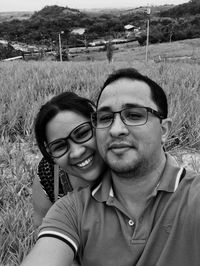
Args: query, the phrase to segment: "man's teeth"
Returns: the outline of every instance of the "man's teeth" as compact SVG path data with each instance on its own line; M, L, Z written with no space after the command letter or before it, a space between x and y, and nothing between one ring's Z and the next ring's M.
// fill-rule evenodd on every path
M76 164L80 167L84 167L89 164L92 160L93 157L91 157L82 162L78 164Z

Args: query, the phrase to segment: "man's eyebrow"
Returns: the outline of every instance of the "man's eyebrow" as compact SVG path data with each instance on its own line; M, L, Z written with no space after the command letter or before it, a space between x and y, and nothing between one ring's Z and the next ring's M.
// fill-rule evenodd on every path
M121 109L132 108L145 107L145 106L138 104L132 103L134 104L130 103L125 103L127 104L123 104ZM112 108L109 106L106 106L102 107L96 110L99 111L111 111L112 113Z
M141 107L146 107L144 106L139 104L135 104L134 102L134 104L130 103L127 103L125 104L122 105L123 110L125 108L133 108L136 107L134 108Z

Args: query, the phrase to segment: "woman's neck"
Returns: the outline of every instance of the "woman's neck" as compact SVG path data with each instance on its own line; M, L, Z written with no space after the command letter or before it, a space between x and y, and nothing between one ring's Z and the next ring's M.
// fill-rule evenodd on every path
M79 177L75 176L69 175L70 182L73 188L73 190L77 188L83 188L88 186L89 185L93 185L94 181L92 181L90 182L83 179Z

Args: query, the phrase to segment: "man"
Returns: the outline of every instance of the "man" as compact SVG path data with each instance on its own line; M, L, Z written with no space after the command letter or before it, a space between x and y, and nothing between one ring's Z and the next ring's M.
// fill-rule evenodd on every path
M102 177L102 182L94 189L87 188L74 192L62 199L49 211L40 230L38 243L22 266L30 266L59 265L57 266L71 265L74 256L78 255L82 265L93 266L163 266L167 265L174 266L200 265L199 245L200 241L200 213L199 209L200 199L200 179L193 173L186 173L185 169L178 167L171 156L164 152L163 146L168 136L172 121L167 117L168 111L166 95L160 86L147 77L130 68L131 69L121 69L110 75L104 84L97 102L97 111L93 114L91 119L96 132L97 144L100 153L110 170Z

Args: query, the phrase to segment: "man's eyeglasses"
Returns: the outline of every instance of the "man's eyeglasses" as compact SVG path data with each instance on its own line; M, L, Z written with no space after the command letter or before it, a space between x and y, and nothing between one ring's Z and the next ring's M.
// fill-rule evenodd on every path
M65 138L63 138L57 139L51 142L47 145L47 151L52 158L59 158L63 156L63 155L67 153L70 147L68 140L70 139L74 142L78 144L84 143L85 142L89 140L93 137L93 131L92 126L90 122L86 122L82 124L81 124L72 130L69 135Z
M91 122L93 127L99 129L106 128L111 126L114 120L115 114L119 113L121 119L125 125L130 126L140 126L146 124L148 120L148 113L150 113L157 117L161 120L165 118L159 113L159 112L152 109L153 108L145 107L133 107L131 108L127 108L120 111L115 112L107 111L98 111L91 114Z

